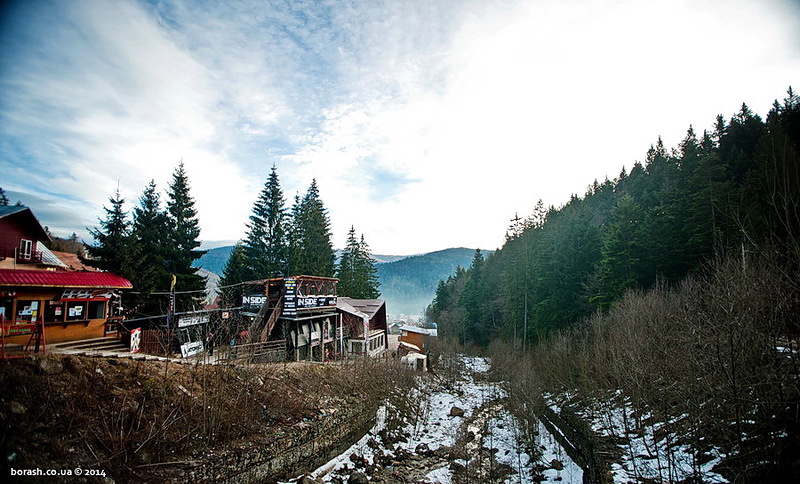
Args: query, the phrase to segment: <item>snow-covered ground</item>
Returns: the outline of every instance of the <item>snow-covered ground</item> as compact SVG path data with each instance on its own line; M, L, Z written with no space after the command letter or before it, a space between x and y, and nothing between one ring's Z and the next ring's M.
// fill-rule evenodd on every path
M583 410L579 415L590 423L592 430L601 436L614 437L625 443L619 445L621 456L617 463L612 464L613 481L618 484L632 484L644 481L667 482L679 482L695 476L701 477L704 483L724 483L729 482L712 470L720 461L722 456L714 450L702 459L696 459L688 445L678 444L679 438L675 433L664 431L665 422L650 422L650 414L637 415L636 409L619 392L603 402L597 402L592 406ZM551 404L549 408L558 413L560 409L560 404ZM556 399L545 395L552 402ZM680 416L670 423L676 423ZM558 399L563 403L567 398Z
M541 457L533 462L522 441L519 423L502 405L506 395L499 385L476 376L489 370L490 362L484 358L462 356L461 361L465 370L457 379L448 382L422 377L418 398L419 410L416 418L406 418L401 432L402 438L395 442L385 442L379 436L387 427L387 413L394 410L385 406L379 409L375 425L371 431L343 453L314 471L309 477L324 482L346 482L353 471L363 472L368 479L372 479L370 473L397 472L404 476L415 475L415 482L451 484L456 472L481 472L480 467L487 467L487 482L526 483L557 481L566 484L581 484L583 472L567 455L552 435L540 423L538 445ZM544 480L536 480L532 477L535 468ZM357 460L363 467L353 465Z

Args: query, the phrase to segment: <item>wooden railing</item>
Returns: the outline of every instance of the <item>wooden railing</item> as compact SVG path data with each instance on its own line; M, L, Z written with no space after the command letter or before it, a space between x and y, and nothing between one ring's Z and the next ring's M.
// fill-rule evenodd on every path
M231 346L229 355L230 359L237 360L244 360L248 362L280 362L286 360L286 340L278 340L280 341L260 342L243 344Z

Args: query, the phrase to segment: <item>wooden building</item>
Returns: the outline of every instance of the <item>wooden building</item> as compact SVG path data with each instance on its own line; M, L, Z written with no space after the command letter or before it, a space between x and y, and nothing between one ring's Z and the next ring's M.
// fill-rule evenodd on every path
M292 277L271 279L258 285L259 290L243 297L242 303L243 313L253 318L246 332L247 338L238 338L237 346L285 342L287 358L291 360L304 360L323 361L351 354L378 356L387 352L388 338L385 302L381 300L368 300L339 297L337 293L338 279L325 277L302 275Z
M388 330L385 301L376 299L354 299L346 297L339 297L337 304L337 310L341 317L344 330L344 337L347 341L347 351L352 354L366 354L370 356L380 356L386 353L388 346Z
M48 343L94 338L116 333L119 317L122 290L131 289L132 285L127 279L115 274L97 271L74 271L44 245L49 236L27 206L0 206L0 313L5 325L43 323ZM6 338L7 343L26 344L29 336L15 336Z
M337 299L336 290L338 279L326 277L300 275L286 278L274 278L266 281L263 293L244 296L243 306L260 307L248 330L248 343L264 343L285 340L287 357L292 360L306 360L323 361L342 350L341 327L336 311Z

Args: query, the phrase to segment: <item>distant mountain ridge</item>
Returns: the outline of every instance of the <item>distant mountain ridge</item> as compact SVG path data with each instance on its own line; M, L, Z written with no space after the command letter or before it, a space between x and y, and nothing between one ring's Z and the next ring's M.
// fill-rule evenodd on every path
M387 311L393 315L401 315L418 316L423 314L424 309L433 299L439 280L446 279L453 274L458 266L465 268L469 266L476 250L462 247L446 249L429 253L409 256L397 255L372 255L377 262L376 266L380 283L381 298L387 300ZM194 265L220 277L234 246L225 246L208 250L202 257Z

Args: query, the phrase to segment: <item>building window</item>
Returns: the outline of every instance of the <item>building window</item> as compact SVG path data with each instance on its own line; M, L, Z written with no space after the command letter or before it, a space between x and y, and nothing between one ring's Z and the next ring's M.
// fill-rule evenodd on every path
M88 310L87 319L105 319L105 311L106 301L90 301L88 304Z
M17 321L33 322L37 321L39 316L40 304L39 300L17 300Z
M53 303L52 301L47 304L45 312L45 322L59 322L65 320L65 312L64 303Z
M33 244L31 240L21 239L20 244L19 259L26 260L31 259L32 255L32 246Z
M86 319L85 302L69 302L67 305L67 320L82 320Z

